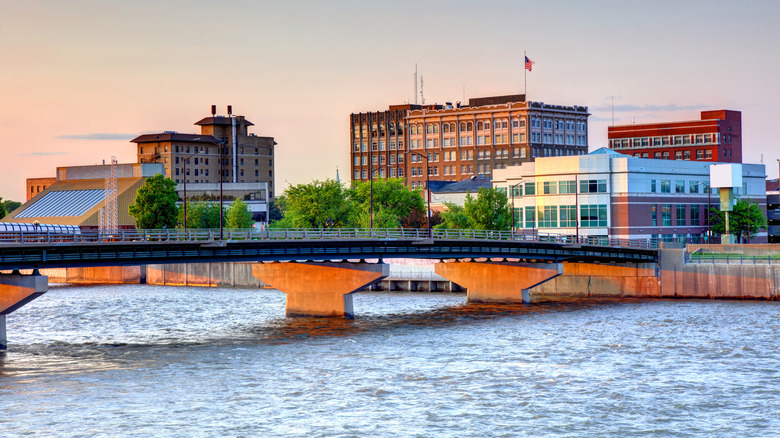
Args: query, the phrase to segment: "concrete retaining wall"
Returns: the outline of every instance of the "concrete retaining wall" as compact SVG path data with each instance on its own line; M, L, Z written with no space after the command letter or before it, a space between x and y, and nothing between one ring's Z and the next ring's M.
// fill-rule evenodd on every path
M765 264L735 264L684 263L684 251L675 249L665 249L660 251L660 264L661 296L679 298L742 299L777 300L780 295L780 266ZM731 248L739 245L723 245ZM775 254L778 246L774 246Z
M635 297L639 298L660 297L660 285L656 272L656 264L628 264L616 265L581 263L563 263L563 274L535 287L530 290L530 296L533 301L553 300L563 298L608 297Z

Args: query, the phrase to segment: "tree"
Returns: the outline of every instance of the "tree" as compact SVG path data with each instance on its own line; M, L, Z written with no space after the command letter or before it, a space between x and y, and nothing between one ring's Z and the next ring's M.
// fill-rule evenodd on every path
M227 228L250 228L254 225L254 221L252 219L252 214L249 210L247 205L241 199L237 199L231 203L227 210L225 218L225 223Z
M435 227L438 229L467 229L471 227L471 223L465 212L465 207L460 205L448 202L445 202L446 210L441 213L441 218L442 222ZM469 194L467 194L466 200L473 200Z
M7 212L4 205L4 202L0 202L0 219L6 216ZM0 201L2 201L2 197L0 197Z
M178 209L176 204L178 197L176 190L176 183L172 180L163 176L162 174L158 174L146 180L143 186L139 188L134 203L129 206L129 213L136 221L136 227L139 229L151 229L172 228L176 226Z
M760 230L766 230L767 226L766 218L761 211L757 203L744 199L739 199L729 215L729 232L737 237L739 242L753 238ZM710 211L710 226L715 233L722 234L726 232L725 225L725 213L713 207Z
M404 221L408 222L415 215L421 214L425 218L426 205L418 190L411 190L406 187L402 179L394 178L380 179L373 181L373 227L378 228L399 228ZM370 181L356 181L353 187L349 192L349 197L355 204L359 212L357 225L366 229L371 225L372 185Z
M451 228L493 230L508 230L511 226L511 213L508 206L506 194L494 188L480 188L476 199L467 193L463 207L449 203L444 203L449 209L441 214L443 223L437 228Z
M341 184L334 180L328 179L324 181L316 180L311 183L305 184L292 185L287 188L282 197L277 198L278 205L283 214L283 218L272 223L274 228L322 228L327 226L342 227L353 227L356 214L355 207L348 198L347 192Z
M1 209L0 212L0 218L4 217L6 215L11 213L22 205L22 202L15 201L9 200L4 200L6 201L2 201L2 208L3 206L5 212L3 214ZM2 200L1 196L0 200Z
M187 202L187 228L199 228L203 229L219 227L219 203L197 201ZM184 227L184 211L183 206L178 210L177 223L180 227Z

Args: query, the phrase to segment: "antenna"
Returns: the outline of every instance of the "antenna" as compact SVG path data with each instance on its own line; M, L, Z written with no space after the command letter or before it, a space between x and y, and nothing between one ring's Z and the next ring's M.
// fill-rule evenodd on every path
M418 104L417 95L418 91L417 86L417 63L415 63L414 83L414 104L416 105Z
M612 126L614 126L614 96L611 97L612 101L612 105L611 103L612 109Z
M462 102L466 103L465 96L465 85L463 85L462 90Z
M425 105L424 93L423 86L424 88L423 77L421 74L420 77L420 91L421 101L422 105Z

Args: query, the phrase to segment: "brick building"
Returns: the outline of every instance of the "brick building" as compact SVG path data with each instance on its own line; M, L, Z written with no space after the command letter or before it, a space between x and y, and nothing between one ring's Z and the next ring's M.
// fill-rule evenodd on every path
M212 107L212 116L204 118L194 124L201 127L199 134L187 134L170 131L154 134L147 134L137 137L131 141L137 144L138 163L163 163L166 176L181 184L186 180L188 184L209 183L219 183L221 157L222 183L267 183L269 200L273 199L274 182L274 148L276 144L273 137L258 136L247 131L254 125L243 116L232 115L228 106L228 116L217 116L215 107Z
M425 187L427 178L433 181L457 181L480 175L490 177L493 169L501 169L533 160L538 157L584 155L588 148L587 107L550 105L540 102L527 102L523 94L470 99L468 105L455 104L435 105L394 105L386 111L350 114L351 166L353 180L369 180L371 170L374 178L400 177L405 179L407 186L412 188Z
M612 126L608 128L609 147L618 152L636 157L647 158L742 163L741 112L729 110L701 111L701 120Z

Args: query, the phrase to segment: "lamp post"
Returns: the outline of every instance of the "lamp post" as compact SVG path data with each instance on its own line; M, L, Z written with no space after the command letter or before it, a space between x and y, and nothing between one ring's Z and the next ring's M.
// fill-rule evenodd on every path
M711 206L710 207L711 199L711 189L710 184L706 184L706 187L708 196L708 200L706 216L707 220L707 243L711 245L711 238L712 240L711 231L711 210L710 212Z
M219 236L221 242L223 239L223 147L225 147L227 143L227 139L221 141L219 145Z
M186 165L190 158L191 158L198 153L196 152L192 154L183 159L183 171L184 175L183 190L183 204L184 226L184 230L186 235L187 223L187 193L186 195L187 180Z
M427 203L427 230L429 240L432 236L431 231L430 218L431 214L430 205L430 197L431 193L430 188L430 178L429 180L430 172L428 160L428 157L422 154L418 153L414 153L411 155L416 155L424 159L426 163L426 187L427 195L426 193Z

